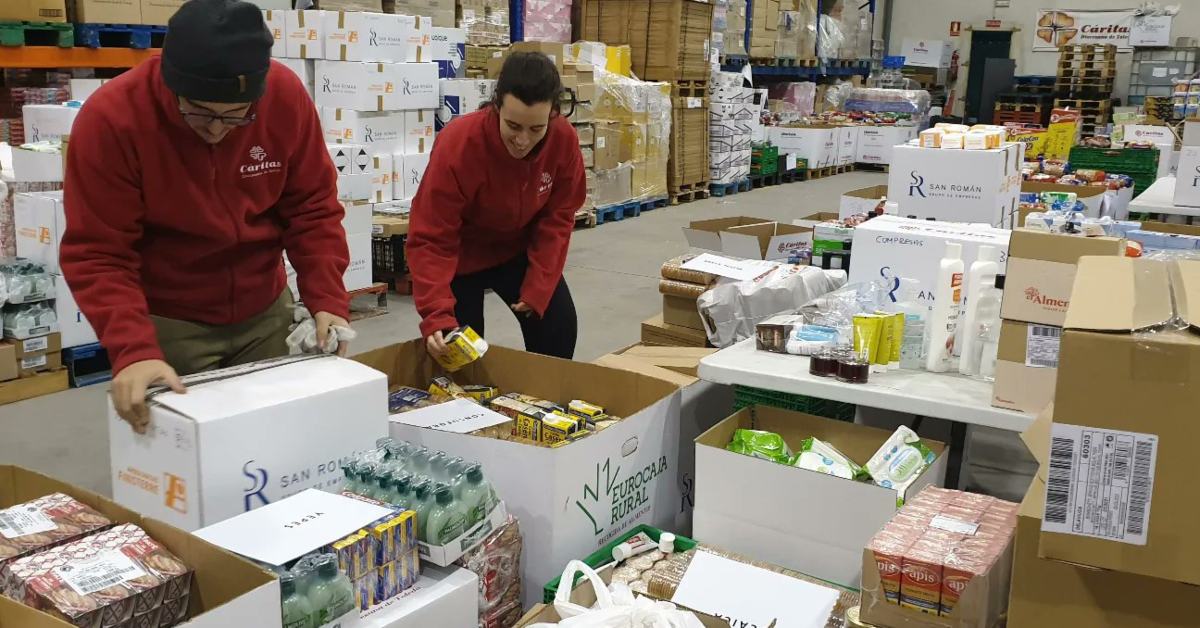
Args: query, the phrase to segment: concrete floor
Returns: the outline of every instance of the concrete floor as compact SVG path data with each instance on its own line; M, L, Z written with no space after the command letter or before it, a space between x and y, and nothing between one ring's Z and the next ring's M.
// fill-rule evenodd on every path
M565 273L579 311L580 335L576 358L588 361L639 340L640 323L661 309L657 286L661 261L688 251L680 229L692 220L741 215L789 221L820 211L837 211L839 196L845 191L886 183L886 174L857 172L814 181L779 186L656 210L631 219L575 232ZM102 384L34 399L0 408L0 463L23 465L107 495L111 489L105 413L107 385ZM1015 435L981 428L972 432L970 487L1019 501L1036 467ZM365 351L417 337L418 320L409 297L391 296L388 314L355 323L360 336L352 350ZM487 337L492 343L523 347L516 323L497 298L492 301L487 312Z

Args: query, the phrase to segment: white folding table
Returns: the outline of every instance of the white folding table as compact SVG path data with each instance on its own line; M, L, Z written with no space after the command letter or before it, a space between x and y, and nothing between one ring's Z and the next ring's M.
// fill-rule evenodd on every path
M1200 207L1188 207L1174 205L1174 193L1176 178L1172 176L1160 178L1129 203L1128 210L1131 214L1140 212L1191 217L1200 216Z

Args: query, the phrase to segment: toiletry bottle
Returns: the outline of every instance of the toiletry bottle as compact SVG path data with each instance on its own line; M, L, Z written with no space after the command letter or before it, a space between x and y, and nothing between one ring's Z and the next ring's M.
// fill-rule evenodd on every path
M315 628L313 613L313 609L308 599L297 591L295 576L291 574L285 574L280 577L282 622L283 628Z
M412 508L416 513L417 533L419 538L423 538L426 533L426 526L429 513L432 507L433 483L426 478L414 485L414 496L412 500Z
M429 470L428 475L436 482L446 482L449 480L447 467L450 459L444 452L438 451L429 456Z
M444 545L463 535L466 530L466 517L463 511L455 504L452 489L447 485L442 484L437 487L435 495L436 502L428 516L427 523L426 543L439 546Z
M400 473L393 476L392 495L388 503L403 510L412 510L412 504L411 483L412 479L409 474Z
M394 497L393 493L394 487L393 478L390 472L381 472L376 479L376 485L373 491L369 496L378 501L385 503L390 503L390 500Z
M968 273L963 305L964 319L959 328L958 337L961 341L959 372L965 375L974 375L978 373L979 349L980 298L985 291L994 290L995 277L999 272L1000 251L995 247L983 245L979 247L977 260L972 263Z
M484 476L480 465L474 464L468 468L465 474L466 480L462 488L462 504L467 513L467 522L466 526L468 529L484 519L491 510L490 498L492 489Z
M945 246L944 256L940 263L938 275L934 287L934 302L928 323L927 335L929 343L926 358L926 370L933 372L945 372L951 369L954 344L954 339L961 307L964 269L961 244L949 241Z
M353 585L347 576L339 571L336 559L331 555L326 555L318 559L316 580L309 591L308 598L314 610L314 615L317 619L315 626L321 626L350 612L356 605Z
M983 297L986 301L986 312L981 312L980 317L986 316L980 323L980 332L982 336L980 351L980 363L978 371L978 376L988 381L994 380L1001 326L1000 309L1003 298L1003 291L1005 283L1005 275L997 275L990 291Z
M355 493L362 496L373 498L377 484L377 468L375 464L369 462L359 465L358 472L358 489Z

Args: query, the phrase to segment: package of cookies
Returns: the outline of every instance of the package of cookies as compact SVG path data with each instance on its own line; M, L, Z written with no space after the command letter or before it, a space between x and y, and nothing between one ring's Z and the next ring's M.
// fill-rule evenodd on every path
M7 596L81 628L164 628L176 625L186 620L192 570L137 526L132 524L123 524L86 537L11 561L0 569L0 580Z
M55 493L37 499L0 510L0 567L7 561L57 545L67 542L111 525L111 521L90 507L65 494Z

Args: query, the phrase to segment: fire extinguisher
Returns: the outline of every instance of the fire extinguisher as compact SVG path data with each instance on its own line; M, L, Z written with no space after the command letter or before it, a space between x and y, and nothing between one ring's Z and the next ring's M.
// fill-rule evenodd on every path
M956 49L953 53L950 62L950 66L948 72L947 85L954 85L957 81L959 66L959 51Z

